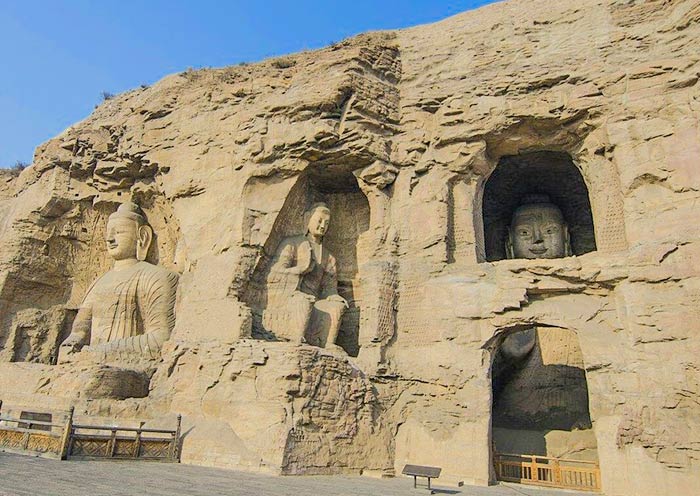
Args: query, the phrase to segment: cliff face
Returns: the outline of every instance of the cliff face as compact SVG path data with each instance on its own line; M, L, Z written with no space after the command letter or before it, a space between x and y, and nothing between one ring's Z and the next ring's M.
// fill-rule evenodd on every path
M433 24L395 32L369 33L323 49L247 65L182 73L103 102L90 117L37 149L33 165L14 180L0 180L0 355L4 396L35 404L67 396L61 388L15 391L11 378L28 372L24 362L51 363L91 282L110 267L102 237L107 217L119 202L132 198L142 206L158 237L154 261L181 274L175 329L145 399L101 402L100 413L120 417L182 413L193 429L182 445L184 460L288 473L399 472L405 462L442 466L447 477L484 484L494 477L491 465L492 363L505 336L528 327L566 329L576 359L539 357L537 367L565 366L585 371L593 438L606 494L686 493L700 484L700 332L699 113L700 3L694 0L658 1L611 0L556 2L535 0L500 3ZM303 233L303 211L319 199L329 204L333 219L326 243L338 260L340 293L349 301L338 341L349 357L269 340L259 322L267 304L266 277L270 260L282 237ZM505 225L523 193L546 192L561 208L569 224L575 257L550 260L501 260ZM551 408L579 410L566 395L551 394ZM38 366L46 378L62 367ZM543 340L533 350L554 349Z

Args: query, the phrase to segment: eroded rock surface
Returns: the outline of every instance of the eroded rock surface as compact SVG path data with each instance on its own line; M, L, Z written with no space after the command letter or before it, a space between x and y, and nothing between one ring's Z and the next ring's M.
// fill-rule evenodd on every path
M185 72L105 101L92 115L37 149L33 165L15 179L0 179L0 345L2 400L57 409L76 403L79 413L124 419L184 417L183 458L192 462L293 474L347 472L397 474L406 463L442 466L445 480L486 484L492 479L492 362L506 336L530 327L561 329L576 335L587 386L591 427L573 441L553 431L543 437L560 457L596 446L606 495L689 493L700 484L700 345L699 140L700 6L697 0L657 1L586 0L577 2L506 1L433 24L395 32L368 33L321 50L241 66ZM175 327L143 397L136 394L121 400L57 385L70 369L50 366L92 281L110 269L102 235L108 216L126 199L140 204L155 232L155 263L180 274ZM260 324L267 302L265 280L280 241L303 232L303 212L318 200L328 204L334 222L324 239L337 260L338 294L348 303L336 342L345 352L329 353L307 343L297 346L264 332ZM575 257L505 261L501 236L523 194L547 194L565 216ZM497 189L487 184L500 170L511 171ZM519 170L537 181L506 180ZM31 376L18 391L16 378Z

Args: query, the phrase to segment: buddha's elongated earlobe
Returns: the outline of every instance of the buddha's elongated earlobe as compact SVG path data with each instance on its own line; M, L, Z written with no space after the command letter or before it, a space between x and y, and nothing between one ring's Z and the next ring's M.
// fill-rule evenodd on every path
M565 225L564 228L564 249L565 255L563 256L568 257L573 255L573 254L570 241L570 237L568 229L568 226Z
M137 241L136 256L139 261L145 261L152 241L153 236L153 232L151 227L147 225L143 225L138 228L138 236Z
M514 252L512 236L510 229L509 229L507 233L506 241L505 242L505 246L506 258L509 259L515 259Z

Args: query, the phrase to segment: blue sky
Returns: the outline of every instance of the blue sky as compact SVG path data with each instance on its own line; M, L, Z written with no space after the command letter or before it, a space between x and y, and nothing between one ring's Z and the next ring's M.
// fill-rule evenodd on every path
M431 22L489 3L494 0L444 1L436 0L272 1L144 0L92 1L84 0L24 1L0 0L0 167L12 166L18 161L31 162L35 147L87 116L100 101L102 92L119 93L143 84L152 84L166 75L190 68L226 66L324 46L365 31L400 28Z

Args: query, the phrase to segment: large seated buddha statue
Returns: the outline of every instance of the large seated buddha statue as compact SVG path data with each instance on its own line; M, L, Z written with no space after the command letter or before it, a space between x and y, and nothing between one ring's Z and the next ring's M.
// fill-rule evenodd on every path
M316 203L305 214L306 234L284 238L277 249L267 281L268 295L267 306L263 313L263 327L277 336L299 343L306 342L315 345L338 350L343 350L335 344L347 303L338 293L337 288L336 260L323 243L323 239L328 229L331 217L330 210L326 204Z
M567 223L559 207L550 201L548 195L527 195L516 209L513 215L506 242L506 254L509 259L549 259L566 257L572 254Z
M114 260L113 268L94 282L83 300L73 324L71 333L61 345L59 353L59 362L67 361L71 355L78 352L83 348L92 352L117 353L123 352L139 354L151 358L156 357L163 343L169 338L175 322L174 306L178 281L178 274L145 261L153 236L153 231L141 209L135 203L123 203L108 219L105 238L108 253Z

